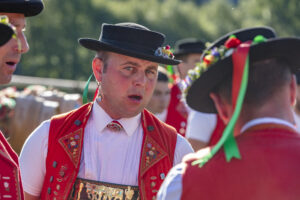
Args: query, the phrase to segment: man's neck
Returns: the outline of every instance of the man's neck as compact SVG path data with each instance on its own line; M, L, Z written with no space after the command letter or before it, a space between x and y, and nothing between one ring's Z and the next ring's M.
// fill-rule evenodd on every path
M236 124L235 129L235 135L241 134L240 133L240 132L243 126L248 122L254 119L263 118L274 118L283 120L288 122L292 124L296 124L295 123L292 111L292 107L274 107L270 106L266 105L268 106L260 106L262 107L256 109L252 108L252 109L243 110Z

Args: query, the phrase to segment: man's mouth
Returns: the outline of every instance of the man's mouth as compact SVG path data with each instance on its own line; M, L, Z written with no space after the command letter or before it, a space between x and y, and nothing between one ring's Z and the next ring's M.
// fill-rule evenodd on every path
M10 61L5 63L8 64L6 65L12 66L16 65L16 62Z
M140 95L131 95L127 96L132 100L134 101L138 101L138 102L142 100L142 96Z
M8 66L12 69L15 69L18 63L17 61L7 61L6 64Z

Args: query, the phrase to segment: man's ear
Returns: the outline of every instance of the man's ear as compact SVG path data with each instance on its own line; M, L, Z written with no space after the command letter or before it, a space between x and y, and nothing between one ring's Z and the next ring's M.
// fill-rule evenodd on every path
M228 125L230 118L231 114L230 113L230 109L228 104L223 100L222 99L219 94L214 93L210 93L210 97L213 101L218 113L220 117L226 125L227 123Z
M97 81L100 82L102 81L102 77L104 64L102 60L100 58L96 57L95 57L92 62L92 67L94 75Z

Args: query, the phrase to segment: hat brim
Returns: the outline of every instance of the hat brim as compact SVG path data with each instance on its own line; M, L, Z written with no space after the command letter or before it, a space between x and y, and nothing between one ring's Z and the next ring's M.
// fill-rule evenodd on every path
M25 15L25 17L29 17L37 15L42 11L44 7L42 2L40 1L35 1L37 2L31 1L24 1L18 2L12 1L8 1L6 2L1 2L0 12L9 13L21 13Z
M117 53L124 55L142 59L162 64L171 65L176 65L180 63L180 60L173 59L156 56L155 56L153 51L153 55L151 55L141 52L134 51L129 48L124 48L123 44L119 44L115 43L116 44L106 43L106 42L88 38L81 38L80 40L79 38L79 43L84 47L91 50L98 51L102 50L107 51L109 51Z
M0 46L4 45L4 44L10 40L14 32L13 32L12 28L4 24L0 24Z
M186 99L189 106L194 109L201 112L210 113L217 113L217 111L212 100L209 95L224 79L232 74L232 55L225 58L210 66L207 71L202 74L192 85L188 92ZM255 44L250 47L249 54L249 64L251 67L251 63L263 60L274 58L284 58L289 62L292 72L295 73L300 69L300 38L274 38L262 43Z

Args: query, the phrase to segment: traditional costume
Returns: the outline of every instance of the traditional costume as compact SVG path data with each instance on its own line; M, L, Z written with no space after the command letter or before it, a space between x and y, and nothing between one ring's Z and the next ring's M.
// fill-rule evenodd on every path
M24 198L23 188L21 183L21 179L19 167L18 156L14 151L9 144L1 131L0 132L0 199L6 200L23 200ZM0 1L0 12L7 13L22 13L26 16L33 16L39 14L43 8L43 4L41 0L37 0L29 2L24 0L9 0L5 1ZM8 16L0 16L0 46L5 44L15 35L14 28L9 22Z
M94 101L68 113L54 117L49 121L44 122L29 138L25 144L21 154L20 161L22 175L25 191L34 196L39 196L43 199L121 199L154 199L161 184L169 170L174 164L179 163L186 153L192 152L192 148L186 140L176 132L174 128L163 123L146 110L131 118L112 119L96 101ZM130 56L161 63L170 64L179 62L164 55L164 50L159 46L164 42L161 34L151 31L139 25L130 23L124 23L115 25L103 24L100 40L81 39L80 43L91 50L102 49ZM34 157L29 164L26 160L30 157ZM153 55L156 49L157 54ZM40 141L39 145L35 141Z
M168 111L166 121L166 123L176 128L177 132L184 136L185 136L187 127L188 125L188 120L187 122L189 110L183 100L181 88L181 80L179 79L174 83L171 89L171 97L170 102L168 107ZM205 44L201 41L194 38L187 38L180 40L175 43L174 56L176 57L187 56L190 54L201 54L205 48Z

